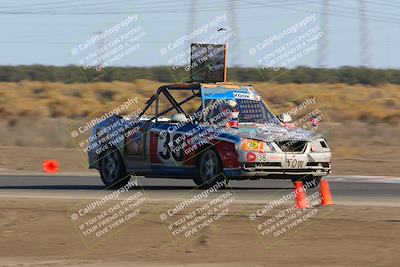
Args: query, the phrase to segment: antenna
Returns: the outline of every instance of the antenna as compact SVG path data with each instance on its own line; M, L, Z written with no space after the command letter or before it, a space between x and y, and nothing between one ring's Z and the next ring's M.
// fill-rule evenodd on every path
M225 33L225 42L223 46L224 46L224 73L223 82L226 83L227 81L227 36ZM221 31L225 31L227 34L227 29L225 28L220 28L216 31L220 32Z

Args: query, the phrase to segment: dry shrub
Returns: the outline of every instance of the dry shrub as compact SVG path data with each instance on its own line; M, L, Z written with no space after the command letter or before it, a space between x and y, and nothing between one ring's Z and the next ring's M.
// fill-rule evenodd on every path
M132 83L115 81L109 83L103 82L72 84L65 84L57 82L24 81L17 83L0 83L0 116L6 116L64 118L82 118L95 111L104 109L105 104L113 103L124 97L137 97L142 105L162 84L158 82L145 80L137 80ZM369 123L375 123L384 122L394 124L400 123L400 85L389 84L375 87L367 87L360 85L334 84L282 84L262 82L253 83L255 89L259 92L270 107L277 114L287 111L308 98L315 96L319 107L328 115L330 120L335 122L346 121L361 121Z

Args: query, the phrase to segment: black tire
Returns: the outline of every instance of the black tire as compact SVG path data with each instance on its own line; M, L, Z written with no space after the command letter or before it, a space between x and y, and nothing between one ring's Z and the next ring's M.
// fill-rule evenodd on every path
M295 183L297 181L299 181L303 182L303 185L307 183L308 185L307 189L308 188L313 188L317 187L320 183L322 176L305 176L307 177L292 178L292 182Z
M224 181L224 176L222 172L222 164L218 154L215 150L210 148L205 151L199 156L197 166L197 176L193 180L196 185L200 186L200 188L206 189L211 187L220 182ZM225 181L226 186L227 181Z
M116 150L109 151L102 155L100 162L100 168L99 173L100 171L101 178L105 186L109 187L112 189L117 189L124 186L128 183L130 179L130 175L126 171L126 169L122 158L119 152L115 149Z

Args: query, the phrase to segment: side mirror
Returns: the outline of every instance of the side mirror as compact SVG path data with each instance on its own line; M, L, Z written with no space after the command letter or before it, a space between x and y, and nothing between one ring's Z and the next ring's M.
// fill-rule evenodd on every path
M292 118L291 115L287 114L288 113L284 113L279 116L280 120L284 123L290 123L292 122Z

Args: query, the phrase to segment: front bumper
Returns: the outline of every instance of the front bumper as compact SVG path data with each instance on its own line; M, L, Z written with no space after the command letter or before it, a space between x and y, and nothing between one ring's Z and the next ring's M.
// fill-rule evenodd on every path
M268 157L266 161L246 162L241 161L238 168L224 168L224 174L231 179L272 179L276 178L281 179L290 179L299 176L305 176L309 175L316 176L327 176L331 171L331 152L327 152L323 153L315 153L293 154L271 154L274 156ZM287 159L296 157L302 158L305 162L302 166L295 168L290 168L286 162Z
M224 169L224 173L228 178L233 180L246 179L263 179L261 178L270 179L289 179L293 178L297 176L306 176L310 175L315 176L324 176L328 175L331 171L331 164L328 162L326 167L319 167L311 166L306 168L298 169L270 168L270 166L252 167L248 167L242 164L241 168L231 169Z

